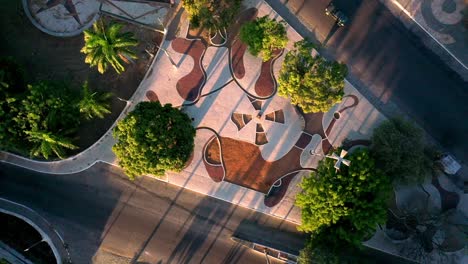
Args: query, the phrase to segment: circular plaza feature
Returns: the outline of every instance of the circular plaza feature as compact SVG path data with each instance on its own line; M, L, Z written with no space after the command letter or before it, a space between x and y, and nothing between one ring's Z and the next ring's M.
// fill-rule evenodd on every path
M37 28L45 33L58 37L69 37L78 35L86 29L90 27L99 16L99 8L100 4L98 0L89 0L85 1L73 0L22 0L25 13L31 21Z

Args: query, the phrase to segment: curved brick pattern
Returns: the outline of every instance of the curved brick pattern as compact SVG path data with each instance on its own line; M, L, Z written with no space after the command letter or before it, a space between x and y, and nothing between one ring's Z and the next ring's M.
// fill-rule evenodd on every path
M323 113L309 113L303 115L305 121L305 125L304 132L308 133L312 135L317 134L323 138L327 137L325 135L325 133L322 125Z
M230 51L231 55L231 59L232 69L234 76L238 79L242 79L245 75L245 70L243 58L245 53L247 49L247 45L246 45L239 40L237 40L231 47Z
M273 95L276 91L277 87L276 82L274 78L273 71L273 65L278 57L282 54L282 50L275 50L273 54L273 58L267 61L262 63L260 75L256 82L255 87L255 91L258 96L263 97L268 97Z
M441 199L441 203L442 211L444 212L450 209L456 208L460 200L460 198L458 194L457 193L445 190L440 184L438 179L434 177L432 180L432 183L436 188L439 191Z
M291 181L298 173L296 172L282 178L281 179L281 185L278 187L273 187L270 192L268 196L264 198L264 205L268 207L273 207L279 203L282 200L286 193L288 189L289 185Z
M343 108L338 111L339 113L343 113L346 110L357 106L359 102L359 100L357 96L353 95L347 95L342 98L348 98L348 97L353 99L353 103L350 105Z
M220 182L223 180L225 172L222 166L218 166L212 165L206 162L206 160L203 160L206 170L211 179L215 182Z
M325 133L327 137L328 137L328 136L332 130L337 120L336 119L332 119L329 125L326 130L326 133Z
M209 164L216 165L221 165L221 159L220 146L217 138L213 136L207 143L204 148L204 156L206 160Z
M327 154L333 151L334 149L332 145L329 141L328 139L324 139L323 141L322 139L322 150L324 154Z
M149 101L154 102L159 101L157 94L153 91L150 90L146 92L146 96Z
M300 137L296 143L295 146L299 148L304 149L310 142L312 138L312 136L306 133L302 133Z
M201 40L189 40L181 38L176 38L171 44L172 48L177 52L188 55L193 58L194 62L194 66L191 72L179 80L176 85L176 88L180 96L184 99L188 101L195 101L198 97L203 85L205 81L205 76L203 71L201 67L201 59L205 51L206 47Z

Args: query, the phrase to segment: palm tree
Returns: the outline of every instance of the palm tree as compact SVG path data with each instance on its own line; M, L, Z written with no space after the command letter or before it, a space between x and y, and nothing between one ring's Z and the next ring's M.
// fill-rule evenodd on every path
M107 114L111 113L110 109L109 100L113 95L112 93L105 93L91 92L88 85L88 80L83 84L82 97L78 103L79 110L84 116L88 120L94 117L103 118Z
M106 71L109 65L113 67L120 75L125 69L123 64L129 62L129 58L135 59L137 58L136 53L130 49L137 45L138 41L134 37L133 33L129 32L122 33L120 32L123 26L122 24L114 23L105 28L104 24L101 19L93 25L93 30L84 30L84 39L85 43L83 48L81 50L82 53L86 54L85 62L92 66L97 66L99 72L102 74Z
M48 159L51 154L55 154L57 156L62 159L64 158L64 153L65 153L64 149L77 149L78 147L72 144L69 139L60 135L55 135L54 133L47 131L27 131L26 133L28 136L30 142L35 144L30 152L31 156L42 156L47 159Z

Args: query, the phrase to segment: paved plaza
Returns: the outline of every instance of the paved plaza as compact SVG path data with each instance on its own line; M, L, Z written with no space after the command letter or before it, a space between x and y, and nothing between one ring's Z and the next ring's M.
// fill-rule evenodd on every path
M347 81L345 81L345 95L342 102L334 106L329 112L304 114L287 99L277 95L277 79L285 56L302 37L291 27L287 25L288 44L284 50L276 50L272 59L265 62L249 53L246 45L239 40L238 34L241 24L265 15L281 20L280 16L267 4L260 0L245 1L242 10L234 24L223 34L209 41L204 34L195 34L184 14L174 19L148 72L118 119L124 118L140 101L157 101L180 108L188 114L197 130L193 155L187 167L180 173L168 172L161 180L295 223L300 223L300 210L294 204L296 195L300 190L299 184L302 178L314 171L324 154L330 154L345 143L347 149L357 146L368 146L373 129L387 118L382 114ZM37 161L0 151L0 160L36 171L55 174L69 174L83 171L99 161L119 166L111 148L115 142L111 128L103 137L88 149L72 157L63 160L47 162ZM460 192L445 175L439 175L421 186L396 189L397 206L402 207L414 200L414 195L421 193L420 187L430 194L431 209L445 211L456 209L465 219L468 214L467 195ZM86 19L72 15L83 8L82 2L72 7L69 3L74 1L64 1L47 8L32 5L35 20L42 24L36 27L57 23L63 23L62 27L75 34L82 31L95 17L93 1L89 1ZM380 230L367 244L400 255L399 247ZM54 22L56 12L71 14ZM54 30L50 27L45 32ZM50 34L57 35L57 30Z

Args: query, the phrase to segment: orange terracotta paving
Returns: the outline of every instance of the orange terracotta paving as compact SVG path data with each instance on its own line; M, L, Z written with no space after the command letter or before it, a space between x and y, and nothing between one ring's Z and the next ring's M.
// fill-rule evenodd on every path
M222 154L226 175L224 180L232 183L264 193L268 192L273 183L283 176L292 171L302 169L300 162L300 155L302 150L294 147L283 157L279 160L272 162L265 161L262 156L258 146L247 142L241 141L227 137L221 137L220 139L223 153ZM212 178L218 179L220 175L211 175L209 170L208 172ZM215 141L211 141L210 144L216 144Z

